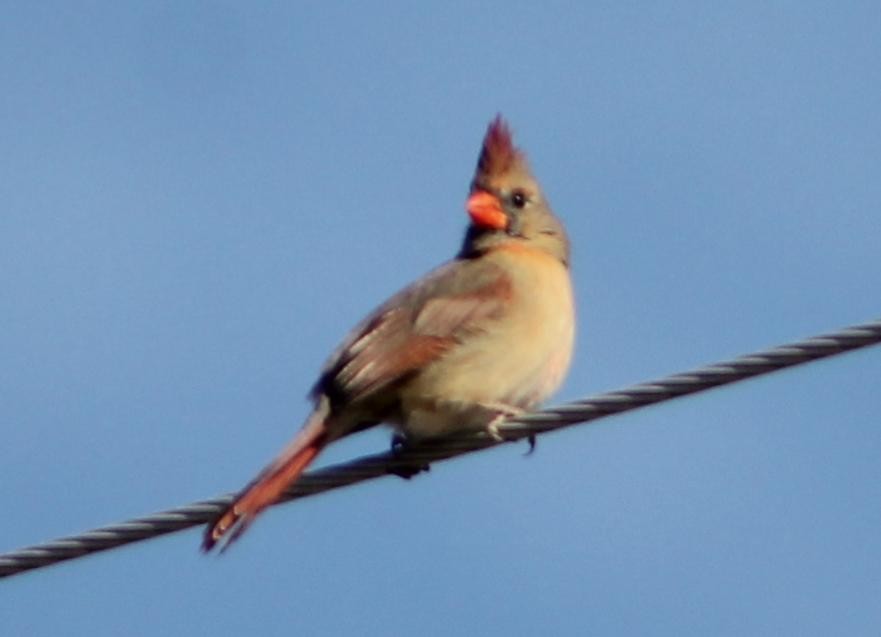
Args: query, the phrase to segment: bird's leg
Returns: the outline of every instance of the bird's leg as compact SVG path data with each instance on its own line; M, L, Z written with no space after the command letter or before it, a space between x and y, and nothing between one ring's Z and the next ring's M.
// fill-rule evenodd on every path
M485 403L480 406L490 411L495 412L495 415L486 426L486 431L489 436L497 442L504 442L505 438L501 434L499 427L505 420L524 414L524 410L513 406L500 403Z
M502 404L492 403L481 405L486 408L496 412L496 414L486 427L487 434L496 442L503 442L506 440L498 428L505 420L519 416L526 412L525 410L508 405ZM536 447L536 438L535 434L531 434L526 437L529 447L525 455L529 455L533 453Z
M407 439L405 435L399 432L395 431L391 436L390 445L390 450L394 455L398 455L403 452L406 448L407 444Z
M422 464L402 464L388 468L388 473L392 474L407 480L420 473L430 471L430 465L426 463ZM405 435L399 432L394 432L391 438L391 454L397 458L404 454L407 450L409 446L409 440Z

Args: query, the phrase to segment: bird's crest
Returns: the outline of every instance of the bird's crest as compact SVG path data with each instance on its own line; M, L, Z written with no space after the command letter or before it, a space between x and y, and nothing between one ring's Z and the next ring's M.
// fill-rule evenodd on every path
M497 176L507 173L514 165L525 161L523 153L513 144L510 128L499 113L489 125L485 136L477 167L477 174L485 176Z

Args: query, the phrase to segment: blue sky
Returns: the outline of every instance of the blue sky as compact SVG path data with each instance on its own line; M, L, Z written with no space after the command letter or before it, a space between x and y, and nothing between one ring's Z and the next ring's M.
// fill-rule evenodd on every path
M386 295L455 253L466 221L463 203L485 125L497 111L506 114L573 241L580 332L571 376L555 400L564 401L881 316L881 7L876 3L590 3L473 3L354 5L319 3L92 3L5 3L0 28L0 460L0 552L237 489L291 436L308 409L304 396L325 356L353 323ZM272 510L223 558L201 556L195 529L4 581L0 607L4 635L330 634L877 635L881 630L881 397L878 387L881 351L875 348L542 438L533 457L514 445L445 464L411 482L390 478ZM341 443L321 459L326 464L386 448L388 433L378 430Z

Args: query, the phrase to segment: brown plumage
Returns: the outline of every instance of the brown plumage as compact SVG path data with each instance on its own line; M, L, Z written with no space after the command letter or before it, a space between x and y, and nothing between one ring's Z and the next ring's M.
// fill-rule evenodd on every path
M202 547L208 551L220 540L235 541L262 510L277 500L328 443L369 426L385 422L410 438L436 437L471 428L492 427L502 417L536 406L558 388L569 366L574 336L574 311L569 274L569 243L563 226L552 213L521 152L513 144L508 125L498 116L487 129L466 206L471 220L458 256L399 292L363 319L329 358L310 394L315 408L301 430L275 460L241 491L232 504L206 530Z
M521 151L513 145L512 136L508 124L498 115L491 123L485 136L478 162L476 173L484 175L501 175L509 172L515 163L525 164L525 159Z

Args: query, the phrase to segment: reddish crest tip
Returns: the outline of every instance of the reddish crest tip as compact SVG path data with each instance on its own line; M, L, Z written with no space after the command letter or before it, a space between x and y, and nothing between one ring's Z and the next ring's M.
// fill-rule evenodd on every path
M510 128L501 115L497 115L489 125L484 140L478 164L478 172L487 175L498 175L504 173L517 161L521 159L521 152L513 144Z

